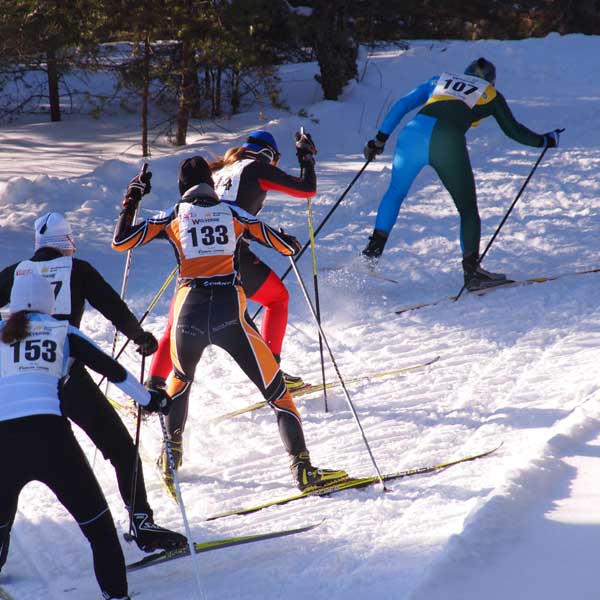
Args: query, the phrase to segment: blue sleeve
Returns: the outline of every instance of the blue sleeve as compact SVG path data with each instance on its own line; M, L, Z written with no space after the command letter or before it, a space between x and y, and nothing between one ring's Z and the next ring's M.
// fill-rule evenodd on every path
M379 130L385 134L390 135L406 114L411 111L423 105L430 97L438 82L439 76L435 76L428 81L423 83L401 98L394 104L386 116Z

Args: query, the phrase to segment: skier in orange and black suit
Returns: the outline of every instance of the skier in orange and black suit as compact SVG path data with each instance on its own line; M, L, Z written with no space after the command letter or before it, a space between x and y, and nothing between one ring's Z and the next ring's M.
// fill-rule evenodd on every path
M277 168L280 156L277 144L271 133L262 130L253 132L246 140L242 146L230 148L223 156L209 163L215 183L215 190L220 200L234 205L256 217L262 209L269 191L277 191L296 198L308 198L316 194L317 184L314 162L315 147L310 134L297 134L296 151L301 168L301 177L295 177ZM283 282L272 269L255 254L247 240L241 244L239 256L240 272L243 288L247 298L262 305L265 309L260 332L279 364L288 320L289 293ZM148 382L155 385L163 385L172 369L169 350L172 315L171 309L168 324L159 342L159 348L152 358ZM179 171L179 190L182 195L195 183L194 171L189 167L189 161L183 161ZM292 391L302 388L305 384L302 377L282 371L286 386Z
M170 440L175 451L177 467L181 464L183 432L187 416L188 398L196 367L206 346L214 343L227 351L259 389L276 414L280 435L291 460L292 473L300 490L310 489L347 477L345 471L320 470L312 466L306 446L300 416L284 381L277 362L246 311L246 297L239 278L239 254L243 238L254 240L290 257L300 251L300 244L294 237L275 230L239 208L220 202L214 190L209 166L200 156L184 161L198 183L186 191L179 202L170 209L133 225L134 212L147 187L136 177L130 184L123 202L124 207L116 227L112 247L118 251L126 251L160 237L168 239L174 249L180 266L173 308L173 326L171 336L171 355L174 371L168 382L168 392L174 401L167 422ZM173 475L163 450L161 465L165 482L173 494Z

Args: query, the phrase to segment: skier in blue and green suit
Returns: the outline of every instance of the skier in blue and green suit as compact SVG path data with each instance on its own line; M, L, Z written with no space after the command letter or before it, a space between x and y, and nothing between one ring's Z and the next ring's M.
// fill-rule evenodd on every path
M364 149L365 158L370 161L383 152L385 142L404 116L410 111L422 106L417 115L404 127L398 138L393 160L391 182L379 205L374 230L362 254L374 265L381 255L389 235L397 219L401 205L413 181L424 166L429 165L433 167L452 197L460 216L460 239L463 256L462 265L467 289L474 290L499 284L506 280L505 275L487 272L478 265L481 224L477 205L475 184L465 138L466 132L486 117L493 116L505 134L519 143L534 147L557 147L559 140L559 130L543 134L534 133L515 119L504 97L495 87L496 72L493 64L482 57L469 64L463 76L445 72L420 85L395 103L386 116L375 138L368 141Z

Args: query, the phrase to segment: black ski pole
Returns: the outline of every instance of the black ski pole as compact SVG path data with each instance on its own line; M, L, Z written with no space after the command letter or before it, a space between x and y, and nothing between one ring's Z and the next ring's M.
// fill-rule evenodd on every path
M367 160L352 180L340 197L334 204L327 214L316 229L314 234L315 238L342 201L370 163L372 160ZM310 239L303 247L296 257L296 261L301 257L310 245ZM289 266L280 279L283 281L292 269ZM262 309L262 304L255 313L252 318L255 319Z
M139 320L140 326L156 305L178 272L178 267L175 267L167 277L163 284L149 304L146 310ZM123 344L115 356L115 361L119 358L125 350L131 340L128 338ZM105 377L103 377L96 386L100 387L104 381Z
M476 267L480 265L499 233L522 194L543 158L549 147L547 144L541 153L512 203L500 223L477 262ZM468 285L468 281L463 284L463 285L459 292L454 299L454 302L458 300ZM563 129L557 131L562 134Z
M293 257L290 256L290 269L293 269L301 288L311 313L316 323L320 333L329 353L332 362L349 406L352 413L377 474L377 476L382 486L383 491L387 491L381 472L377 464L357 413L339 369L330 346L318 318L309 296L306 288Z
M316 253L314 233L312 206L311 198L308 198L308 212L309 238L312 256L313 278L313 284L315 299L316 316L319 324L321 323L320 305L318 279L318 273L316 257ZM325 412L328 412L327 388L326 381L324 357L322 336L319 331L319 346L323 388L324 406Z
M308 219L309 241L312 257L313 279L313 284L316 314L319 324L321 323L320 305L317 262L316 251L314 224L312 206L312 197L307 197L307 213ZM325 412L328 412L327 390L325 369L323 345L323 339L318 331L320 359L321 364L324 406ZM304 127L301 126L297 142L305 135ZM303 172L303 168L301 165L301 175Z
M124 535L125 540L129 542L133 541L135 537L133 534L133 520L135 508L135 499L137 487L138 474L139 454L140 433L142 417L142 408L138 403L137 414L136 431L134 445L135 452L130 495L129 512L129 527L128 534ZM145 374L145 356L142 354L141 361L140 383L143 385Z
M123 276L120 295L121 299L125 298L131 266L133 254L133 250L131 249L127 251L126 261ZM115 327L112 346L111 357L114 357L118 338L119 331ZM148 163L144 163L139 175L140 181L145 182L147 175ZM133 223L135 223L138 212L138 205L135 209L133 217Z

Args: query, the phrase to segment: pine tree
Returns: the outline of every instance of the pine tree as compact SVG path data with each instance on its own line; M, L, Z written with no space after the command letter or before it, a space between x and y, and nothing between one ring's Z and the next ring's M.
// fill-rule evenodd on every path
M5 66L9 65L18 70L36 70L45 71L47 78L47 89L46 94L49 104L51 121L61 121L60 87L62 77L72 67L74 49L88 34L97 15L93 0L65 0L58 2L51 0L4 0L0 14L0 56ZM34 99L22 98L20 103L25 106Z
M337 100L346 84L352 79L357 77L357 66L358 46L351 33L348 7L346 2L339 0L315 0L311 21L313 32L313 46L320 68L320 75L316 77L323 89L325 99Z

